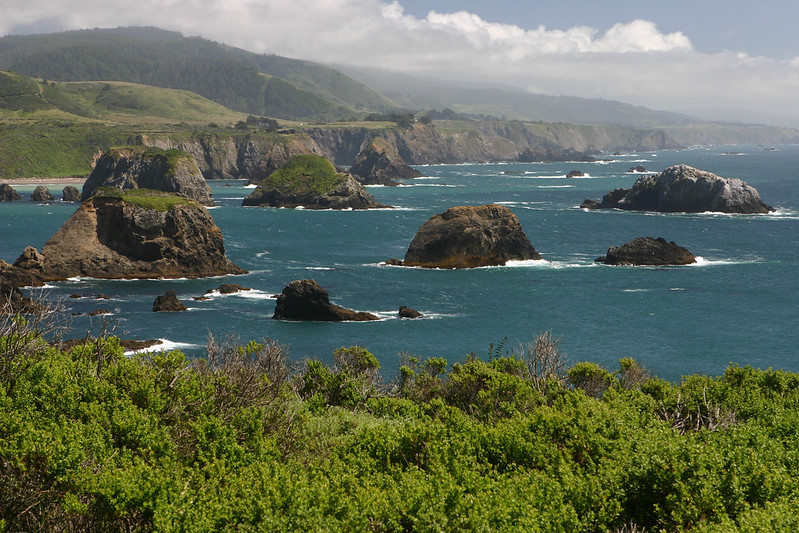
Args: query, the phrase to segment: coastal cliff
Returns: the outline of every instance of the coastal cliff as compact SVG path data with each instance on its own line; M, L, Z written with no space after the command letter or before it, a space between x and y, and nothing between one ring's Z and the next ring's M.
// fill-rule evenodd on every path
M380 138L409 165L469 163L492 161L518 161L526 153L542 153L542 147L554 155L548 160L576 160L587 154L602 152L672 149L681 147L663 130L605 126L487 121L439 121L433 124L415 124L407 128L398 127L370 128L354 126L321 126L284 133L270 132L251 132L226 135L212 134L172 135L142 135L137 138L141 144L165 149L178 149L191 154L205 179L247 179L256 184L297 155L323 155L338 165L349 167L374 139Z

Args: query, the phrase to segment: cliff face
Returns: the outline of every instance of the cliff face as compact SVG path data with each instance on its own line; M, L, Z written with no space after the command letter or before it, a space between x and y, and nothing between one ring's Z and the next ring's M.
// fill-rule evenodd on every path
M157 201L175 199L170 205L154 207L148 204L154 203L152 196L143 201L133 200L124 193L113 196L96 195L82 204L45 245L42 251L43 261L42 280L55 280L78 276L115 279L125 278L198 277L243 273L245 272L226 258L222 233L205 208L195 202L174 196L150 191L157 196Z
M138 146L113 148L105 153L98 159L92 172L84 184L81 197L84 201L93 195L97 187L111 186L123 189L149 189L174 193L207 205L213 204L211 190L196 164L193 154L173 149L165 151L161 149Z
M678 144L666 133L660 130L604 126L585 126L562 124L507 122L443 122L432 125L416 124L409 128L372 129L357 127L310 128L302 132L283 135L275 133L255 133L241 136L159 137L141 136L140 141L145 145L166 149L175 148L192 154L205 179L247 179L256 184L296 155L322 155L342 166L352 165L360 153L376 138L383 138L407 165L505 161L516 161L525 151L558 148L569 161L575 152L652 150L679 148Z

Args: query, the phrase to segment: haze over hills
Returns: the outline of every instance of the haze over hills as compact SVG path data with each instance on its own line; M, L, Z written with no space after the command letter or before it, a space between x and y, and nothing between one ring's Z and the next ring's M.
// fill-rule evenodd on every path
M16 71L40 79L62 81L120 81L190 91L237 112L304 122L354 121L375 113L452 109L462 116L493 119L659 128L666 130L679 142L686 145L735 143L770 144L799 142L799 131L783 127L760 126L754 127L739 123L711 122L687 115L653 110L616 101L535 94L497 83L464 85L385 72L375 69L335 68L313 62L251 52L204 39L150 27L83 30L50 34L6 36L0 39L0 70Z

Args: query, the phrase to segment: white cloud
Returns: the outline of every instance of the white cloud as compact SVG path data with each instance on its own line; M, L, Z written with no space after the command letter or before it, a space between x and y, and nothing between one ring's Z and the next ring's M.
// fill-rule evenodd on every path
M475 79L513 84L549 93L615 99L659 109L725 107L769 111L784 109L799 110L799 58L783 61L729 52L706 54L695 51L688 36L680 32L662 33L651 20L622 21L603 33L595 28L580 26L564 29L532 28L491 22L469 12L441 13L431 11L424 19L405 14L400 1L362 0L225 0L77 0L69 3L46 0L3 0L0 6L0 34L47 25L50 30L133 25L150 25L201 36L257 52L270 53L328 63L353 64L456 79Z

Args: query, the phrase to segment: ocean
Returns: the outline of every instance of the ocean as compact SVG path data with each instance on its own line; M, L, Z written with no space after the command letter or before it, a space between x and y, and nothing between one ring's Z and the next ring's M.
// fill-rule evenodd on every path
M452 364L472 354L487 358L491 352L510 353L547 331L558 338L569 362L591 361L614 371L621 357L634 357L657 376L674 382L688 374L720 375L730 363L799 372L799 146L717 146L603 157L613 160L590 163L518 163L416 166L426 177L405 181L400 187L369 187L376 200L396 208L364 211L326 211L240 207L242 198L251 191L243 181L211 181L216 205L210 212L223 233L228 257L250 274L207 279L117 281L77 279L26 290L27 294L64 302L76 338L108 328L126 339L162 339L161 348L177 348L192 356L202 356L209 332L219 341L235 335L242 342L269 338L285 345L293 361L314 357L330 363L335 348L360 344L376 355L387 378L396 374L403 356L442 357ZM386 259L403 257L418 227L431 216L455 205L480 205L489 203L505 204L517 215L527 236L545 260L466 270L429 270L382 265ZM640 175L626 172L639 164L653 173L680 162L726 177L738 177L758 189L763 200L778 210L769 215L677 214L580 210L579 205L586 198L598 199L614 188L631 186ZM28 244L41 249L46 241L74 211L77 205L58 202L46 206L25 201L0 204L0 258L12 263ZM332 303L381 316L381 321L352 323L283 322L272 319L276 295L292 280L311 278L328 290ZM611 247L640 236L665 237L701 257L698 265L675 267L612 267L593 262ZM152 313L153 299L173 288L189 310L181 313ZM231 295L211 294L207 301L193 300L224 282L238 283L253 290ZM401 304L422 312L421 319L399 319L397 312ZM105 308L112 314L90 317L89 311ZM571 169L583 172L584 177L566 178ZM29 195L34 186L19 186L16 190ZM60 198L61 184L50 188Z

